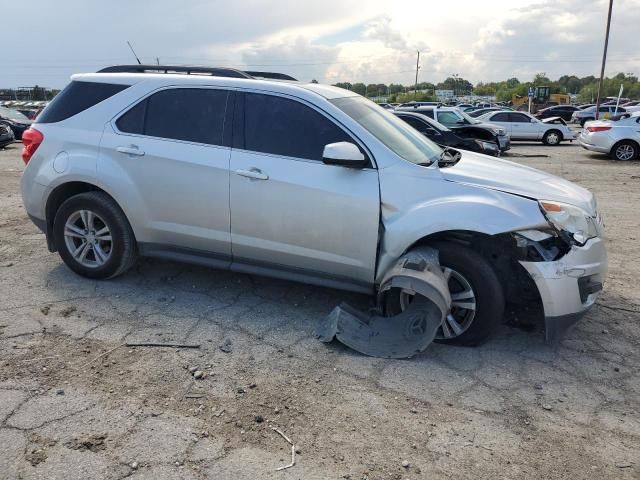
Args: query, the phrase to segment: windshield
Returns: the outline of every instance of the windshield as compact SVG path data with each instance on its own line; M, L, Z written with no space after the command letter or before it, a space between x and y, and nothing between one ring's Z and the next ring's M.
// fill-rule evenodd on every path
M28 117L19 112L18 111L3 107L0 107L0 116L13 120L20 121L29 121Z
M393 114L370 101L362 97L347 97L332 100L330 101L359 124L400 157L415 164L430 164L439 160L443 150L436 144L425 137Z

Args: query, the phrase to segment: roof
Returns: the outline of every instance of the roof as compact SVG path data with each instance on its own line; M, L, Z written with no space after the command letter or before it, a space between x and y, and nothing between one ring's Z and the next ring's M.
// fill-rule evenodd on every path
M104 72L92 73L85 73L72 75L71 80L76 81L81 81L130 85L146 82L153 84L159 87L173 85L212 85L236 88L244 88L276 92L294 95L298 92L298 96L301 91L321 96L327 99L332 99L359 95L351 91L332 86L313 83L306 83L295 81L268 79L250 76L247 72L233 71L241 74L234 77L209 74L159 73ZM269 74L269 72L251 72L258 74Z

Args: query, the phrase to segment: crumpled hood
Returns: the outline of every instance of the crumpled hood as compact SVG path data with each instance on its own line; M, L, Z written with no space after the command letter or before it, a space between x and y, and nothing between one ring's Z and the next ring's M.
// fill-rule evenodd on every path
M467 151L463 151L461 160L454 166L440 169L443 177L447 180L501 191L538 200L548 200L557 201L577 206L585 210L591 214L595 214L595 202L593 194L586 189L576 184L561 178L536 169L520 165L512 162Z

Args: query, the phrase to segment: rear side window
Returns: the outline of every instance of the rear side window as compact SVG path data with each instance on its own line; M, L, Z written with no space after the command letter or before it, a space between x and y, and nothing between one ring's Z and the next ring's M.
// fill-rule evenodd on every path
M128 85L101 83L95 82L72 81L64 90L57 95L38 117L37 123L55 123L69 118L97 104L122 91L129 87Z
M135 106L117 120L116 124L122 132L215 145L223 145L223 132L228 96L228 92L223 90L188 88L164 90L154 94Z
M300 102L280 97L260 94L245 93L245 113L244 117L245 149L253 151L291 157L315 160L322 160L323 151L326 144L344 141L353 143L352 139L340 128L324 116Z

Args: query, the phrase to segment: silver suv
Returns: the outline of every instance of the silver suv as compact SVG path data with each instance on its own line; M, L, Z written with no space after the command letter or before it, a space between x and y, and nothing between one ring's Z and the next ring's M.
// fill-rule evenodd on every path
M514 304L537 302L543 308L548 336L553 337L592 306L602 286L607 265L600 218L593 195L582 187L534 169L474 153L445 151L384 109L350 91L324 85L299 83L276 74L219 69L122 65L94 73L76 75L24 134L22 197L29 216L46 235L49 251L57 251L70 269L87 278L106 279L126 272L140 255L180 260L208 266L378 295L380 307L389 317L400 313L425 289L393 288L383 285L399 263L426 284L431 280L405 258L408 253L427 246L438 253L438 270L451 296L437 334L444 342L471 345L484 341L503 316L505 301Z

